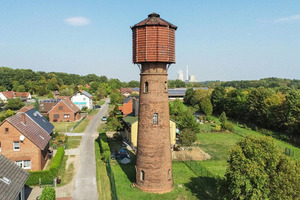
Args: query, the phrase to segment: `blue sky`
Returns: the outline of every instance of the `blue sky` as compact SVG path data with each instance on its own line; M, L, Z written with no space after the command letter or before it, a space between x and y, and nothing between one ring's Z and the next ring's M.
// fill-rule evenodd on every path
M109 78L118 78L122 81L139 80L139 72L138 67L132 64L132 38L130 26L135 24L146 18L149 13L158 12L162 18L178 26L176 33L176 64L172 65L169 71L169 79L176 79L178 70L183 70L184 74L188 64L190 74L195 75L197 80L201 81L210 80L248 80L273 77L300 79L300 1L261 1L257 0L249 1L186 1L182 0L164 1L136 1L132 0L98 1L55 0L47 1L14 1L0 0L0 66L15 68L29 68L35 71L54 71L72 73L84 75L91 73L99 75L105 75Z

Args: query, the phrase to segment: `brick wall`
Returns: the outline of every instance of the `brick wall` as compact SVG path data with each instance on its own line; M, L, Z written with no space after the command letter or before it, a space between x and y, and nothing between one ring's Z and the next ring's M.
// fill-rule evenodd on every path
M56 119L57 121L58 122L68 122L68 121L72 122L80 119L81 117L81 113L75 113L67 106L61 101L49 112L49 121L52 122ZM69 115L69 118L65 118L65 115ZM58 118L54 118L56 117L54 116L56 115L60 116ZM62 110L60 110L60 107L62 107Z
M0 153L6 157L14 162L15 161L30 160L31 162L31 171L35 171L40 170L45 166L46 160L44 160L48 158L48 145L45 149L43 155L42 154L41 150L32 142L27 138L22 142L20 140L20 136L22 135L16 128L6 121L0 126L0 133L1 151ZM20 150L18 151L14 151L13 148L13 142L15 141L19 141L20 143ZM5 128L8 128L8 133L5 133Z

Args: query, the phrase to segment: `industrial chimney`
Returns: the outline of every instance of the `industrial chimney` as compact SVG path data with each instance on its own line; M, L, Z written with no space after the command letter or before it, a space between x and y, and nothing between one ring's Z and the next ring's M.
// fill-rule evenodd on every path
M133 63L138 65L141 71L140 76L140 90L139 113L138 130L137 151L136 174L136 187L143 191L154 193L163 193L170 192L173 188L172 161L171 151L170 132L169 104L168 97L168 76L167 71L171 64L175 62L175 34L176 26L160 18L159 14L153 13L148 15L148 18L131 27L133 36Z

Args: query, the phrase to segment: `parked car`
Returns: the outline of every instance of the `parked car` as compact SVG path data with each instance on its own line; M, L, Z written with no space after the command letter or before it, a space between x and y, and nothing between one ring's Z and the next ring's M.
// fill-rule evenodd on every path
M102 119L102 121L107 121L107 117L105 116L103 116Z
M97 108L101 108L101 106L99 105L94 105L95 110Z

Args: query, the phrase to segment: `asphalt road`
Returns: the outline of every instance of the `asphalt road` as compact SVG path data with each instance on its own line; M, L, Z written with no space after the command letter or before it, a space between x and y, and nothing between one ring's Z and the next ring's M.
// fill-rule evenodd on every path
M94 141L98 136L98 131L97 129L99 124L104 122L101 121L102 117L107 113L109 100L107 98L105 104L101 107L99 112L93 117L86 129L80 147L80 155L79 168L76 177L72 200L96 200L98 196L97 192L96 175L95 151L94 148Z

